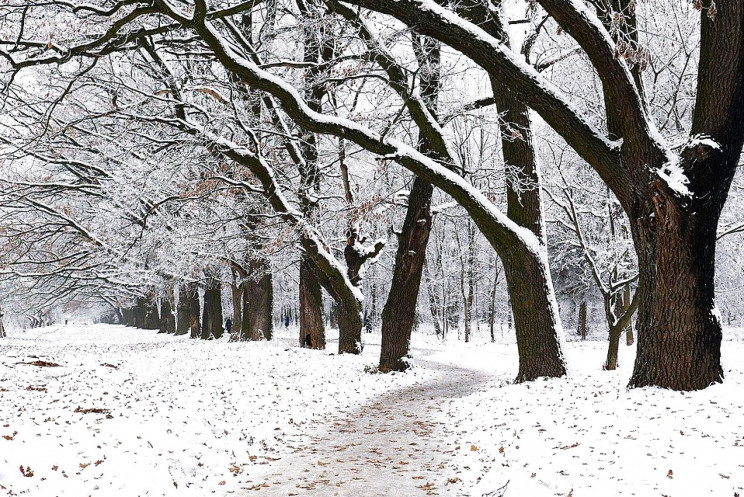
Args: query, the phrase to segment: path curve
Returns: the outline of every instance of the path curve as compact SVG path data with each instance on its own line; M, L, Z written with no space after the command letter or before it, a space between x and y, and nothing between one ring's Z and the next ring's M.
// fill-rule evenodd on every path
M457 472L455 453L463 448L457 446L458 433L441 420L445 400L465 397L484 387L494 377L483 372L444 364L425 359L417 359L418 366L436 371L435 377L425 383L395 391L377 398L345 417L316 425L308 434L307 441L299 445L293 453L270 465L256 481L264 480L246 495L341 497L409 497L432 495L470 495L461 487Z

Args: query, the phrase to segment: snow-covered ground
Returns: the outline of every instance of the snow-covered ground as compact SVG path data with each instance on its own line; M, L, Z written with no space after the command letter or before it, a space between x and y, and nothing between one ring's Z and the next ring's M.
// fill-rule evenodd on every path
M362 356L335 356L333 342L325 353L296 348L292 329L273 342L231 344L224 340L203 342L110 325L69 325L15 333L0 342L0 495L68 496L275 495L403 496L414 495L594 496L599 495L684 496L744 494L744 342L726 340L723 347L726 382L701 392L683 393L653 389L625 390L633 361L633 348L621 348L621 368L615 372L601 371L605 342L568 342L565 352L572 370L569 378L512 385L517 363L515 344L441 342L426 334L414 335L414 367L404 374L382 375L369 372L377 360L379 336L364 334L368 344Z

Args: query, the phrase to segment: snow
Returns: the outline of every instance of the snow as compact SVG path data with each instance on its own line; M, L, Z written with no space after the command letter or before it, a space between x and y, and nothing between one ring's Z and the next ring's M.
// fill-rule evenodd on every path
M657 175L666 182L667 186L679 196L691 197L692 193L687 186L689 184L689 180L682 169L677 160L670 160L656 171Z
M566 342L563 349L572 371L569 377L515 385L517 358L513 335L497 331L501 343L488 343L484 334L475 332L476 342L442 341L422 331L413 334L413 368L404 374L371 374L379 352L379 334L365 334L365 352L358 357L296 347L296 329L282 329L274 342L244 343L193 340L113 325L69 325L13 333L0 344L0 495L317 495L364 496L487 495L505 486L504 495L552 496L639 495L732 495L744 491L744 403L740 395L744 378L744 329L725 329L723 351L726 382L698 392L683 393L652 388L626 390L635 348L622 346L618 371L602 371L606 341ZM60 367L32 365L33 360L55 363Z
M691 136L686 148L692 148L700 146L707 147L716 150L720 150L721 148L720 144L711 137L707 135L701 134L698 134Z

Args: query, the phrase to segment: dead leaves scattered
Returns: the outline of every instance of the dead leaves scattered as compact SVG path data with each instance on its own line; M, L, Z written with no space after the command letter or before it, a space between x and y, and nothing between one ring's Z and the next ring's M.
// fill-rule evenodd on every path
M37 360L25 364L33 365L39 367L60 367L60 365L56 363L39 360Z
M22 464L20 467L20 471L24 477L33 477L34 475L34 473L28 465L24 470L24 466Z
M73 411L76 413L88 414L92 413L97 414L106 414L106 419L112 419L113 417L111 414L109 409L101 408L83 408L79 406Z

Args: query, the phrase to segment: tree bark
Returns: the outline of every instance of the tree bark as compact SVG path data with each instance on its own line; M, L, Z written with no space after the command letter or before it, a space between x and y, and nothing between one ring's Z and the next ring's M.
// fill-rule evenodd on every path
M577 333L583 339L581 340L585 340L587 335L587 304L585 300L582 300L579 306Z
M426 251L432 224L431 201L433 193L433 186L421 178L416 177L409 195L406 215L399 236L391 287L382 314L382 339L379 369L384 372L405 370L408 366L404 359L409 353L410 339L415 319L415 313L423 270L426 259ZM439 69L440 53L439 44L431 39L414 35L414 45L419 65L422 69L420 76L421 95L429 111L436 116L440 79ZM430 140L423 136L419 136L418 150L430 156L442 156L446 150L437 150Z
M273 305L273 281L270 267L267 261L252 261L249 268L249 278L243 282L243 319L241 327L241 340L271 340L273 333L273 321L272 317ZM259 276L257 280L250 275Z
M638 256L640 277L637 291L640 295L637 323L639 331L637 356L630 386L637 387L651 385L678 390L693 390L705 388L711 384L722 381L723 373L720 361L720 349L722 337L721 322L714 303L714 268L716 229L720 208L706 209L701 206L680 208L671 201L656 200L658 208L651 224L648 217L635 225L633 232Z
M188 334L190 327L190 304L191 298L189 292L189 285L182 281L179 285L179 297L177 307L177 325L175 335L179 336Z
M560 326L557 305L552 293L552 282L549 276L546 257L541 254L535 254L520 250L513 250L502 256L503 263L512 306L519 354L519 370L515 382L531 381L539 377L560 377L566 375L566 370L558 336Z
M159 333L175 333L175 316L174 316L171 302L172 296L172 290L171 288L161 300L160 317Z
M325 349L326 344L324 320L322 310L322 292L320 284L313 274L312 267L312 262L302 257L300 263L299 287L300 311L299 342L301 346L320 350Z
M198 283L194 282L186 283L187 287L190 331L190 338L194 339L199 338L201 328L200 323L200 304L198 288Z
M432 220L430 209L433 187L426 181L416 178L410 193L406 215L399 237L391 288L382 315L382 343L379 369L384 372L405 370L408 366L404 359L408 353L411 333L414 322L415 311Z
M211 338L220 339L223 333L223 318L221 296L221 283L218 279L207 278L204 296L204 302L201 337L203 339L209 339Z

